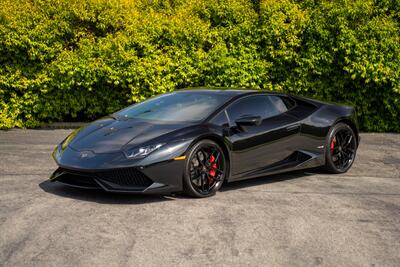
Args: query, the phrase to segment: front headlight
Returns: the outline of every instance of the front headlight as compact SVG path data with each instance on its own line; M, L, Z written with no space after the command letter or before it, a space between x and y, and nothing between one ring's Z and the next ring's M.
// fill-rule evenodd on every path
M164 143L159 143L161 144L151 145L139 148L135 148L130 150L125 151L125 156L129 159L138 159L146 157L148 155L158 149L164 145Z
M68 145L72 140L83 128L82 126L81 128L79 128L75 130L69 135L68 136L61 144L61 148L63 152L67 147Z
M52 155L53 159L57 161L58 159L59 161L60 151L60 145L57 145L53 151Z

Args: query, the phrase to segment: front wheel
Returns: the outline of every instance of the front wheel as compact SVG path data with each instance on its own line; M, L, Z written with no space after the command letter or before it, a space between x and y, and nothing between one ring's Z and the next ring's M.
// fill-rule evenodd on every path
M215 194L220 188L226 176L227 170L227 165L224 153L218 144L210 140L202 140L194 145L189 151L187 155L183 180L184 190L185 194L195 197L207 197Z
M353 163L356 155L357 146L357 142L356 137L354 132L350 126L344 123L337 123L330 131L328 137L326 149L326 166L327 170L336 173L343 173L349 170Z

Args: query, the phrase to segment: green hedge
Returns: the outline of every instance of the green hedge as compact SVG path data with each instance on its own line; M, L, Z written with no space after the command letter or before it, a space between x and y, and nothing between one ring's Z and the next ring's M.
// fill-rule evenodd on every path
M84 120L91 120L153 95L185 87L209 86L222 87L245 87L287 92L356 106L361 128L367 131L400 131L400 0L263 0L143 0L139 1L121 0L1 0L0 6L0 128L23 127L35 127L44 122Z

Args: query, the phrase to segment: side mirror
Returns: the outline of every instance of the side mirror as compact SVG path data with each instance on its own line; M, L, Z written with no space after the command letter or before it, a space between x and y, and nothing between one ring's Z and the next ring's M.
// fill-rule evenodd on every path
M239 118L235 120L235 122L238 127L249 126L258 126L260 125L262 121L260 116L246 116Z

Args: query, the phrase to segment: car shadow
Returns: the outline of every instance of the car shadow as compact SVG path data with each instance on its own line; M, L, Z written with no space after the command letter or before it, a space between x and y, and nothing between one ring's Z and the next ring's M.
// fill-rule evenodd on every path
M318 173L323 173L322 171L316 170L303 170L301 171L295 171L279 174L277 174L248 179L246 180L236 181L224 184L220 190L220 192L223 192L237 189L241 189L249 187L274 183L286 181L303 177L307 176L311 176Z
M102 204L142 204L166 201L172 201L178 199L192 198L181 194L161 195L154 195L126 194L107 192L100 189L83 189L71 187L63 184L47 180L40 183L39 186L42 190L48 193L63 197L75 199L83 201L94 202ZM254 186L286 181L312 175L319 173L324 173L320 171L308 170L306 171L298 171L280 174L266 176L228 183L224 184L220 190L220 192L225 192L237 189L241 189Z

